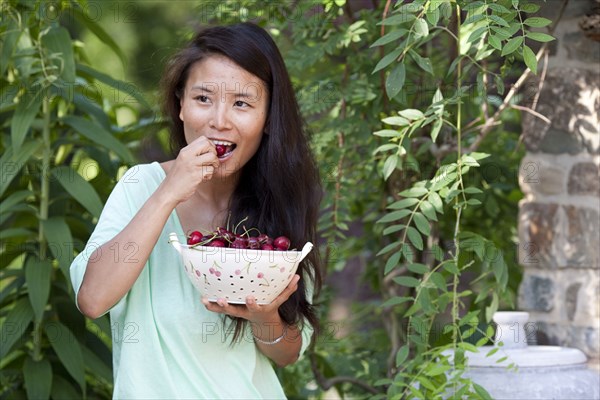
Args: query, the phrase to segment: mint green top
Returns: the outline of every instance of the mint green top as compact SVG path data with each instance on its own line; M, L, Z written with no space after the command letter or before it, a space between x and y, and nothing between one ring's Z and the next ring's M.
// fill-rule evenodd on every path
M223 329L223 315L207 311L201 302L201 295L187 278L179 253L168 243L169 232L175 232L184 237L184 233L175 210L170 216L144 268L129 292L110 310L113 350L114 388L113 398L128 399L286 399L270 360L257 349L248 328L239 343L231 347L230 338ZM128 223L165 178L165 173L158 162L136 166L128 170L116 185L103 210L97 225L85 248L72 263L70 273L75 293L79 291L86 270L88 258L96 248L115 237ZM119 243L119 257L134 260L136 256L136 244ZM309 343L312 332L310 324L303 327L301 355Z

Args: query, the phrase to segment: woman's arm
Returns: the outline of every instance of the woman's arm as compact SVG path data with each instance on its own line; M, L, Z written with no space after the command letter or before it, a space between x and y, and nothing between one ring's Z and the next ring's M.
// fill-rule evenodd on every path
M214 144L204 137L199 137L182 150L168 172L167 176L157 189L148 199L131 220L116 236L95 250L89 258L85 274L77 296L77 302L82 313L91 318L96 318L102 315L121 299L131 288L143 269L171 213L179 203L188 199L193 195L200 183L211 178L218 161ZM133 244L137 251L133 258L129 253L126 260L115 255L125 254L125 251L110 251L116 248L125 250ZM99 225L103 224L101 218Z
M146 202L126 227L111 240L105 243L94 251L90 256L84 278L77 297L79 307L83 314L93 319L97 318L102 315L122 298L134 284L146 263L159 237L161 232L175 205L159 188ZM131 245L135 246L136 252L133 257L124 251ZM118 255L128 254L126 259ZM110 251L116 248L122 251Z

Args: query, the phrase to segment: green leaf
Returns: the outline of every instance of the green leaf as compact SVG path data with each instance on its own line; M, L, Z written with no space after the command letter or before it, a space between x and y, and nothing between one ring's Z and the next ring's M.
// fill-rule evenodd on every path
M415 299L412 297L392 297L386 301L380 306L383 308L388 307L392 307L409 301L413 301Z
M463 21L463 26L476 23L485 19L485 15L484 15L481 13L475 13L477 14L473 14L466 18L464 22Z
M142 94L139 88L130 83L115 79L88 66L81 64L77 64L77 70L117 90L125 95L123 101L117 101L124 104L133 103L129 97L136 100L145 107L150 109L151 107Z
M520 5L520 10L526 13L535 13L540 10L540 5L532 3L527 3L529 4L524 4Z
M511 54L515 51L522 45L524 40L523 37L522 38L521 36L510 39L503 48L501 54L503 56L505 56Z
M386 80L386 92L389 99L393 99L402 89L404 85L405 81L405 67L404 63L400 63L396 65L388 76Z
M501 4L490 3L492 4L488 4L489 9L490 9L497 13L502 14L507 14L512 12Z
M382 46L398 39L408 32L406 29L401 28L401 29L396 30L389 32L372 44L370 47Z
M501 41L499 37L495 35L491 35L490 37L489 35L488 41L491 46L497 50L501 50L502 46Z
M0 359L3 359L8 354L12 347L23 335L33 318L34 314L28 299L22 296L20 299L16 301L14 306L9 312L0 328L0 332L2 332L2 346L0 346Z
M548 42L556 40L554 37L548 34L540 32L527 32L527 37L533 40L540 42Z
M104 43L110 47L119 58L124 66L127 64L126 56L125 55L117 44L107 32L103 29L101 25L96 22L94 18L89 18L81 7L76 6L71 8L73 11L76 19L85 26L100 39L100 41Z
M8 146L0 158L0 171L2 171L2 175L0 181L0 196L2 196L14 177L17 175L29 159L41 145L40 141L31 140L26 142L21 148L19 152L15 155L11 146Z
M392 212L387 214L380 219L379 218L378 223L384 223L396 221L401 219L405 217L411 213L411 210L403 209L401 210Z
M434 143L436 142L438 136L441 129L443 125L443 120L440 118L441 119L437 119L434 123L432 129L430 133L431 138Z
M382 169L384 180L387 180L395 170L397 165L398 165L399 158L396 154L392 154L387 158Z
M429 27L427 21L421 18L417 18L419 19L416 19L414 25L415 37L417 38L421 37L425 37L429 35Z
M31 97L28 92L21 96L11 119L11 140L14 152L19 154L19 152L34 119L41 107L43 95L40 90L38 91Z
M379 146L373 153L373 155L374 155L380 152L386 152L392 150L397 150L398 146L397 144L390 143Z
M398 131L389 129L384 129L386 130L382 130L374 132L373 135L381 137L399 137L400 133ZM396 148L398 146L394 144L383 145L385 146L393 146L385 149L388 150L392 148Z
M71 38L68 30L61 26L52 26L41 39L43 47L44 46L48 49L50 53L58 56L58 58L51 58L51 62L61 71L60 75L65 82L72 83L75 81L75 64Z
M437 215L435 209L432 204L428 201L424 200L425 201L422 201L419 207L421 211L430 221L437 221Z
M8 212L10 208L25 201L29 197L33 195L33 192L29 190L21 190L11 194L4 200L0 204L0 214Z
M499 95L503 95L505 91L505 87L504 82L501 76L497 75L495 77L495 82L498 92Z
M423 119L424 117L424 113L417 109L405 109L403 110L398 112L400 116L405 118L409 120L414 120Z
M423 250L423 241L421 236L417 230L413 227L408 226L407 231L407 235L411 243L419 250Z
M68 193L77 201L81 204L95 217L99 217L103 207L102 202L92 185L84 179L75 171L71 168L66 166L61 166L52 170L52 174Z
M409 125L410 123L407 119L399 116L391 116L393 117L389 117L382 119L382 123L383 122L390 125L403 126Z
M409 352L409 345L405 343L398 351L396 355L396 367L398 367L407 359Z
M492 268L497 282L501 287L505 287L508 281L508 269L501 252L497 250L494 258L491 262L491 266Z
M492 31L493 31L497 34L494 36L496 36L501 40L505 40L509 39L512 35L510 31L506 30L506 29L495 26L491 26Z
M447 285L445 280L442 274L438 272L434 272L429 275L429 278L434 284L437 288L445 292L447 289Z
M485 5L482 1L472 1L465 5L464 10L468 11L472 11Z
M81 395L69 382L59 375L55 374L53 378L52 387L52 399L77 399L81 398Z
M469 155L463 155L461 158L463 164L468 166L479 167L480 165L475 158Z
M471 43L481 38L488 30L488 26L484 26L482 27L481 27L472 32L467 40L467 43Z
M460 272L455 263L453 261L451 262L446 262L443 266L444 270L445 270L452 274L456 275L460 274Z
M420 282L419 280L413 277L407 276L401 276L393 278L394 282L402 286L411 287L415 287L419 286Z
M552 21L548 19L540 17L531 17L522 22L524 23L522 24L532 27L544 27L550 24Z
M386 275L395 268L398 264L400 260L402 254L401 251L399 251L395 253L387 260L384 271L384 275Z
M26 392L29 399L41 399L39 400L49 399L51 393L52 377L52 368L50 363L46 358L39 361L34 361L29 355L25 360L23 368L23 373Z
M420 197L428 193L427 189L423 187L412 187L399 193L400 196L407 197Z
M428 198L428 199L434 207L438 213L443 213L443 202L440 196L439 196L437 192L430 192Z
M408 52L422 70L432 75L434 75L432 64L429 58L425 57L421 57L416 51L412 50Z
M407 266L408 270L419 274L425 274L425 273L429 272L429 268L427 265L419 263L412 263Z
M421 233L426 236L430 235L430 229L431 229L428 221L422 213L416 212L413 217L416 226Z
M2 62L0 64L0 76L4 76L6 70L9 65L9 60L12 60L14 51L21 36L24 32L24 30L19 28L18 23L12 19L8 18L7 17L8 23L7 29L2 31L3 40L1 42L1 58ZM4 19L3 24L4 26Z
M496 15L489 15L488 18L497 24L497 25L505 27L509 27L510 26L507 21L506 21L502 18Z
M372 73L374 73L386 67L396 60L399 57L403 50L402 48L398 48L393 51L389 53L380 60L376 66Z
M72 332L60 322L54 321L45 325L44 328L47 338L63 365L69 373L79 385L83 392L85 392L86 383L85 382L85 367L83 362L83 358L80 345Z
M393 250L399 246L401 244L398 242L394 242L387 245L376 254L376 256L380 256L389 252Z
M392 209L401 209L409 207L418 203L420 199L416 198L404 198L406 199L399 200L389 205L387 208Z
M395 224L397 225L392 225L385 228L382 233L384 235L388 235L402 230L406 228L406 225L402 224Z
M70 229L63 216L58 216L56 217L52 217L46 220L42 220L43 231L51 251L55 258L59 261L59 265L64 274L67 279L70 279L69 269L74 257L73 250L73 241Z
M36 321L41 322L48 299L50 291L52 266L50 260L40 260L37 256L31 255L27 259L25 265L25 276L28 289L28 294L31 305L34 312Z
M474 382L472 382L473 388L481 400L492 400L492 398L485 388L478 384Z
M72 115L63 118L63 122L70 126L78 133L86 137L94 142L103 146L110 150L114 151L123 161L130 164L134 162L134 158L129 149L109 132L105 130L102 126L91 120L81 117Z
M531 70L533 74L537 74L537 67L538 63L536 57L536 56L532 49L526 45L524 45L523 48L523 56L525 63L530 70Z

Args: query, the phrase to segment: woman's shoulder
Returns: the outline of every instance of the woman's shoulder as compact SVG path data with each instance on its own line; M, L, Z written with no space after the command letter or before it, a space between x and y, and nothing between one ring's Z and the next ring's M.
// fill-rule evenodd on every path
M164 178L165 172L160 163L156 162L151 162L153 163L137 164L126 170L124 174L118 179L121 184L129 183L127 184L139 184L146 185L156 181L161 182Z

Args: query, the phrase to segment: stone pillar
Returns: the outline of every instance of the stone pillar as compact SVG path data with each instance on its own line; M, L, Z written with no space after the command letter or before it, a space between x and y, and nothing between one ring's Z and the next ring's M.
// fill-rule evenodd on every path
M538 324L538 344L550 344L579 348L592 360L600 358L600 140L600 44L590 21L599 20L594 17L599 2L592 0L579 0L570 2L554 34L557 39L553 44L546 78L535 110L549 119L549 123L529 113L523 113L523 137L527 152L520 167L519 181L525 196L520 204L519 225L519 257L525 273L519 290L518 309L530 312L530 319ZM562 1L550 0L545 5L540 1L542 16L555 20ZM539 78L528 86L537 87Z

